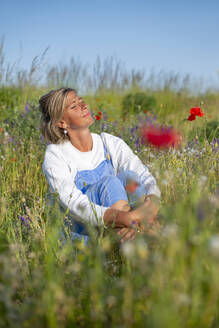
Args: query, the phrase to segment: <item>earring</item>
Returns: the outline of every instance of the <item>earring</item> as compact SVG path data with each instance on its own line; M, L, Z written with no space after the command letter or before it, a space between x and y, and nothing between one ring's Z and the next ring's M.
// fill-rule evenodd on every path
M67 135L67 133L68 133L66 129L64 129L64 134Z

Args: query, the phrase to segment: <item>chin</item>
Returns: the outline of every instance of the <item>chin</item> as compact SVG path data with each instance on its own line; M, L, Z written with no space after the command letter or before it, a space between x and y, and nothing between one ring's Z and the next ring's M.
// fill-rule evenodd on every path
M91 117L90 121L89 126L93 124L94 123L94 119Z

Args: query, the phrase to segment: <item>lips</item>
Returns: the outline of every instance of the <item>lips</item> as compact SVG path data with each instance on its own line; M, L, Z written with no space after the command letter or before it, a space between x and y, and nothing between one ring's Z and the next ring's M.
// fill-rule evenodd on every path
M87 114L82 117L85 117L90 116L90 112L87 113Z

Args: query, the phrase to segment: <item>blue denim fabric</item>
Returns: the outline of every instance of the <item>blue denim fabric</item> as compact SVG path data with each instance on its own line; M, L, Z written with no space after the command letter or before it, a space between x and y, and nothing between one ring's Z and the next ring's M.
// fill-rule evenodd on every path
M111 158L107 152L105 145L103 144L104 148L104 152L105 158L94 170L84 170L78 171L75 177L75 182L76 186L82 193L87 195L90 201L98 205L102 206L109 207L118 201L123 199L128 201L127 195L122 183L115 175L113 166ZM82 223L75 221L74 224L74 230L76 234L87 236L86 229Z
M128 202L127 194L122 183L121 182L115 175L109 175L103 177L94 184L90 186L89 187L85 192L85 193L91 201L98 205L103 205L101 206L109 207L113 205L115 203L120 200L125 200Z
M121 170L118 174L117 176L120 180L125 188L129 180L130 181L136 181L138 184L138 186L135 192L133 193L131 193L127 192L128 200L130 207L133 208L138 204L140 200L145 194L145 188L142 184L139 177L134 171L126 170L127 171Z
M129 171L121 171L116 177L114 170L111 158L107 151L105 145L103 144L104 148L104 152L105 158L94 170L86 170L78 171L75 177L75 182L76 186L82 193L87 195L90 201L98 205L109 207L119 200L124 200L129 201L131 206L145 193L145 189L141 184L139 178L135 172ZM83 224L75 221L74 224L74 232L71 233L71 239L77 238L84 237L84 242L86 245L89 237ZM126 183L129 178L138 182L139 186L134 194L128 196L125 189Z
M69 236L72 241L75 240L80 240L82 243L82 240L84 244L86 247L89 239L88 235L81 234L76 232L70 231L69 232L68 231L69 235ZM63 229L60 231L59 240L60 240L62 245L64 245L66 242L66 237L65 232Z

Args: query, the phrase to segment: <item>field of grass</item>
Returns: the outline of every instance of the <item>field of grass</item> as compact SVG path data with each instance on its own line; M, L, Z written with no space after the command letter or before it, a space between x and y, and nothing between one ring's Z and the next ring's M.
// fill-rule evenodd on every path
M123 121L121 117L122 99L128 91L136 92L136 85L128 90L100 89L94 93L86 92L84 97L95 114L101 111L104 117L92 126L92 131L98 133L105 131L123 138L137 154L155 176L162 194L159 218L161 230L156 238L141 233L134 241L121 244L115 234L109 229L99 236L92 232L89 247L84 247L83 242L73 242L66 238L65 244L59 239L65 214L60 212L57 200L51 208L47 201L48 187L41 168L46 145L40 133L40 115L38 109L38 99L49 87L27 84L25 85L1 85L0 90L0 288L0 327L161 327L219 327L219 179L219 146L218 123L219 93L215 91L208 91L194 95L185 89L175 90L167 87L159 88L137 88L156 98L156 107L148 113L129 116ZM139 128L144 120L179 128L183 136L183 143L179 149L157 150L139 142ZM198 106L201 102L205 116L191 122L187 120L190 107Z

